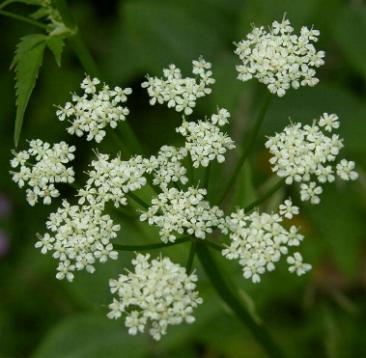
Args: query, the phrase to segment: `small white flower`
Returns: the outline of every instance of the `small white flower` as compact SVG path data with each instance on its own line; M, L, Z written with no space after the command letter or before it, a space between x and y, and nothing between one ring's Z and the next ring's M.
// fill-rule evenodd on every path
M319 195L321 194L323 190L320 186L317 186L315 182L311 182L309 183L302 183L300 187L300 193L302 202L303 201L309 201L313 204L318 204L320 203L320 199Z
M213 115L209 120L194 122L183 121L182 125L175 130L186 138L185 147L192 159L194 168L198 168L200 166L207 167L211 161L216 159L220 163L225 162L225 155L227 151L235 148L235 144L231 138L220 130L219 126L225 125L230 115L228 111L224 108L218 110L218 113Z
M343 180L347 181L352 180L357 180L358 178L358 173L354 170L355 168L355 163L352 161L348 161L344 159L342 159L337 165L336 167L337 171L337 175Z
M82 82L80 87L84 90L84 94L81 96L74 94L71 102L67 102L64 107L60 107L56 112L57 117L61 122L68 118L70 125L67 130L70 134L74 134L80 137L84 134L87 134L87 141L95 140L98 144L102 141L106 133L105 129L108 125L112 128L116 128L119 121L124 121L129 113L128 107L122 107L121 104L127 101L127 96L133 91L129 88L124 88L116 87L112 89L107 85L103 84L101 89L97 90L100 83L100 79L87 77Z
M289 265L289 272L294 273L294 272L299 276L300 276L311 270L312 266L310 264L304 263L303 264L303 259L301 254L299 252L295 252L292 256L287 257L287 262Z
M111 319L118 319L122 315L126 315L125 324L128 329L128 334L135 335L143 332L148 324L150 335L156 340L160 340L161 336L166 335L168 325L177 325L185 322L189 324L194 322L193 310L204 301L199 297L196 287L197 276L193 274L188 275L184 267L174 263L168 258L160 257L156 259L150 260L150 255L137 254L132 263L134 267L134 271L126 274L121 274L117 280L111 279L110 284L112 294L118 295L109 306L110 310L107 316Z
M111 200L116 208L127 204L126 193L140 189L146 185L144 159L140 156L131 157L128 161L122 161L118 155L115 159L110 159L108 154L97 153L97 160L93 160L89 166L91 168L88 172L88 179L85 187L79 190L78 195L80 197L79 204L89 203L89 205L103 205Z
M222 226L224 222L222 210L215 206L211 207L207 201L203 200L207 192L205 189L198 189L190 187L185 191L181 191L175 188L170 188L165 190L152 200L150 208L140 216L140 221L146 221L151 225L158 226L160 237L163 242L175 242L177 233L180 235L184 233L195 236L197 238L204 239L206 235L212 233L214 228Z
M294 215L295 216L299 214L299 208L296 206L294 206L291 199L288 199L284 201L284 203L279 206L279 210L280 214L281 215L288 219L292 219Z
M324 128L326 131L330 132L334 129L338 129L340 125L338 116L335 114L333 114L323 113L319 120L319 126Z
M185 115L189 115L193 113L193 109L196 105L196 100L211 93L211 89L209 86L216 82L212 77L211 64L207 62L202 58L198 58L200 59L193 61L193 74L196 75L196 78L187 77L183 78L180 69L173 64L169 65L169 68L163 70L164 79L147 76L147 81L142 83L142 87L147 89L151 105L167 103L168 108L175 108L176 111L180 112L184 112Z
M114 251L110 241L117 236L117 232L121 229L119 225L115 225L110 217L102 212L104 206L84 206L70 205L65 199L61 207L55 212L50 214L46 225L50 233L46 233L42 236L39 236L39 241L34 245L44 254L50 251L55 259L59 260L57 279L65 279L72 281L74 277L73 272L77 270L85 270L90 273L95 272L94 263L97 261L104 263L109 259L116 260L118 253Z
M153 175L153 185L159 185L161 189L166 189L171 182L184 184L188 183L187 172L186 168L182 165L181 161L187 156L187 151L184 147L182 148L178 148L171 146L163 145L156 156L152 156L148 159L144 160L144 164L146 172Z
M74 182L74 169L65 165L74 159L75 146L70 146L64 142L56 143L52 145L38 139L29 141L29 149L18 152L13 151L14 157L11 161L12 168L18 168L19 172L12 171L13 180L21 188L27 184L26 197L29 204L34 206L41 198L44 204L49 205L54 197L58 197L59 193L54 184L57 183L70 183Z
M343 159L335 166L334 162L343 146L343 140L336 134L327 133L339 127L338 117L334 114L330 115L324 113L318 121L314 121L312 125L303 125L300 123L291 124L285 128L281 133L277 133L273 136L269 137L265 145L271 154L270 162L272 169L279 176L285 179L286 184L301 183L301 199L316 204L320 202L319 194L323 191L320 184L334 182L335 178L335 172L342 180L353 180L357 179L358 175L354 170L355 166L354 162Z
M319 31L302 27L300 34L296 35L293 28L288 20L284 17L281 22L274 21L268 32L264 27L254 27L245 39L236 44L235 54L237 54L243 63L237 67L238 75L238 79L242 81L247 81L254 77L260 82L266 85L270 92L282 97L290 87L297 89L301 86L315 86L320 81L315 77L316 73L314 69L324 64L323 59L325 55L323 51L317 51L313 43L318 42Z
M294 211L298 214L298 209L294 209L290 200L286 200L286 205L282 204L280 208L280 215L276 213L271 214L255 212L251 214L245 214L243 209L239 209L226 218L226 226L230 239L230 243L222 252L223 256L230 260L238 260L242 268L244 278L251 279L253 283L258 283L264 273L274 270L276 264L283 255L288 255L288 246L298 246L303 237L298 232L297 228L292 225L289 231L281 224L283 219L281 215L286 216L289 212L294 216Z

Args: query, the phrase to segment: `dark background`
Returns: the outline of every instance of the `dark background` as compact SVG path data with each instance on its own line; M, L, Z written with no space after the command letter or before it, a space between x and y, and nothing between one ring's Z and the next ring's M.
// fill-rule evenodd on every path
M319 71L320 84L314 88L291 90L283 99L276 99L271 106L251 160L241 178L237 203L242 206L251 201L268 181L271 175L266 152L263 145L265 137L284 127L290 118L294 121L310 122L324 112L337 113L341 119L341 134L345 140L344 156L357 162L360 179L355 183L336 183L326 187L319 206L302 205L300 218L296 220L306 237L301 249L306 261L313 265L313 270L303 278L288 274L285 262L280 263L276 271L265 276L260 284L255 285L243 279L236 264L225 264L235 278L254 314L262 319L289 357L366 357L366 255L365 234L366 183L364 171L366 164L366 87L366 4L362 1L320 0L170 0L131 1L72 1L72 9L81 31L101 70L102 80L114 85L134 87L134 94L129 102L131 113L128 119L143 144L146 153L154 153L162 144L175 143L177 139L174 129L180 122L179 114L162 106L149 107L147 94L139 87L145 74L160 75L163 67L174 62L188 76L191 72L191 61L201 55L213 63L214 76L217 80L212 95L198 101L195 119L211 114L219 106L225 106L233 115L231 133L240 142L249 123L258 111L265 89L252 81L243 83L236 80L235 65L238 61L233 54L233 41L239 41L250 30L251 24L268 25L275 19L281 20L284 11L297 30L303 25L313 26L322 32L317 48L326 50L326 64ZM196 262L195 266L202 280L199 287L206 301L197 312L197 322L192 326L172 327L160 343L151 342L146 336L128 337L122 321L112 322L105 318L106 306L111 299L106 281L129 266L130 254L121 254L118 262L99 265L94 275L79 273L74 283L60 282L54 278L56 263L48 256L43 256L34 247L37 232L43 232L46 216L60 201L55 199L51 208L38 205L32 209L25 201L25 193L17 188L8 175L10 151L13 147L14 103L14 75L9 69L15 46L20 37L38 31L31 26L0 17L0 144L0 357L207 357L264 357L263 353L246 330L215 295ZM51 142L65 140L78 146L78 158L75 165L81 173L92 156L90 143L69 136L55 116L54 104L63 104L71 91L76 91L85 72L67 46L62 59L62 68L58 68L50 53L46 54L38 82L26 114L20 147L24 147L27 138L38 138ZM157 237L144 238L150 231L138 231L127 223L122 223L120 242L127 243L158 241ZM187 256L187 247L165 250L176 261L184 263ZM215 191L223 188L222 167L215 167L217 174L210 184ZM108 135L99 148L113 154L119 150ZM24 14L29 13L29 7L17 5L10 10ZM273 206L284 196L283 191L266 204L265 208ZM70 190L63 188L63 195L70 196ZM235 157L226 162L229 167Z

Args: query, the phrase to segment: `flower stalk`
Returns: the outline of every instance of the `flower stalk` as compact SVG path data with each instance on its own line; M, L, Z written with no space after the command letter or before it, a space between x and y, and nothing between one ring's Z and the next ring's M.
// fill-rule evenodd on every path
M228 276L223 271L222 267L218 266L209 249L203 243L197 243L197 255L202 266L216 291L221 298L230 308L247 328L259 344L266 352L269 357L278 358L283 356L281 351L268 332L264 327L256 322L249 313L233 286L229 281Z
M225 190L218 201L218 204L220 204L226 199L236 182L238 178L243 165L248 157L255 143L256 138L263 122L269 106L272 98L271 94L267 92L264 102L260 111L253 125L253 126L248 135L248 138L245 140L243 148L242 153L237 163L233 173L230 177L230 179L226 186Z

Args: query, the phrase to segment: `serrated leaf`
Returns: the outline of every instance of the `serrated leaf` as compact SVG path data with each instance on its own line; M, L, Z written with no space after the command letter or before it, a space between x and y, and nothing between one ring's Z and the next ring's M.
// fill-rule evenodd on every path
M37 79L39 70L43 59L44 48L45 48L47 36L39 34L35 34L23 37L17 46L15 56L12 63L11 68L15 68L16 107L16 115L14 137L16 147L18 144L23 122L24 114Z
M61 66L61 57L63 49L65 44L64 42L64 38L60 36L52 36L48 38L47 43L47 47L50 49L54 56L56 62L59 67Z

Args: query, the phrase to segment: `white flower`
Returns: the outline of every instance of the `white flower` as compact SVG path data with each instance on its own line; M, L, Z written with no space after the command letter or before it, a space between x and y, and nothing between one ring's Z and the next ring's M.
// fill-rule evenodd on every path
M336 167L337 171L337 175L343 180L347 181L352 180L356 180L358 177L358 173L354 170L355 168L355 163L352 161L348 161L344 159L342 159L337 165Z
M294 215L295 216L299 214L299 209L296 205L295 207L292 203L292 201L290 198L286 200L285 199L284 203L279 206L279 211L280 215L281 215L288 219L292 219Z
M291 256L287 257L287 262L290 266L289 265L289 270L291 273L296 272L297 275L300 276L311 270L312 266L310 264L304 263L303 264L303 259L301 254L299 252L295 252L293 256Z
M197 276L194 274L187 275L185 268L172 262L169 258L160 257L156 259L150 260L150 255L137 254L135 258L132 262L134 266L134 271L126 274L121 274L117 280L111 279L110 284L112 294L118 295L109 306L110 310L107 316L111 319L118 319L123 313L126 317L125 322L129 334L134 335L144 331L146 326L149 325L149 333L156 340L160 340L161 336L166 335L168 325L177 325L185 322L190 324L194 322L193 310L204 301L199 296L196 287Z
M302 183L300 187L300 193L302 202L303 201L309 201L313 204L318 204L320 203L320 199L319 195L321 194L323 190L320 186L317 186L315 182L311 182L309 183Z
M109 241L116 237L121 226L115 225L110 217L102 212L103 207L99 206L71 206L65 199L61 207L55 212L50 214L49 218L46 225L50 233L46 233L42 236L39 236L39 240L35 245L36 248L40 248L42 253L52 252L52 256L60 262L58 268L57 278L72 281L74 277L73 271L86 269L85 270L91 273L95 271L94 265L96 261L105 262L109 259L116 260L118 255Z
M268 214L255 212L251 214L245 214L243 209L239 209L226 218L226 226L231 242L222 252L223 256L230 260L238 260L242 268L244 278L251 279L253 283L258 283L265 272L274 270L276 263L280 260L281 256L288 254L288 247L293 246L298 246L304 237L298 233L297 227L291 226L289 231L282 225L283 217L288 218L289 211L291 218L295 211L298 215L298 208L294 209L290 200L286 200L286 202L280 206L280 215L276 213Z
M180 191L175 188L166 189L151 201L151 207L139 217L141 221L146 221L151 225L159 227L159 231L160 237L163 242L174 242L176 239L176 235L185 233L189 235L193 235L197 238L204 239L206 235L212 233L215 227L221 227L224 222L222 210L215 206L211 208L207 201L203 200L207 192L205 189L198 189L190 187L185 191Z
M184 119L181 126L175 130L186 138L185 147L192 159L194 168L196 168L200 166L207 167L211 161L216 159L219 163L225 162L225 155L226 151L235 148L235 144L231 138L220 130L219 126L226 124L230 114L226 109L219 109L217 114L212 115L211 120L200 120L197 122L189 122Z
M55 187L55 183L74 183L74 171L72 167L65 167L69 162L74 159L75 146L70 146L64 142L57 143L52 145L38 139L29 141L29 149L18 152L13 151L14 157L11 161L11 167L20 169L17 172L13 171L11 172L14 182L16 182L21 189L26 183L29 187L26 191L26 195L28 203L33 206L38 202L38 199L42 199L43 203L47 205L51 203L52 199L59 196L59 192Z
M319 31L302 27L299 35L296 35L293 28L288 20L284 18L281 23L274 21L268 32L264 27L254 27L251 33L249 33L245 39L236 44L235 54L237 54L242 62L237 68L239 81L247 81L254 77L260 82L266 85L270 92L279 96L283 96L290 87L296 89L302 86L314 86L320 81L315 77L316 73L314 69L324 64L325 52L316 50L313 43L318 42Z
M291 184L294 182L302 183L301 188L301 200L309 200L315 204L320 202L319 194L323 191L319 184L335 181L335 172L342 180L357 180L358 174L353 170L355 166L354 162L349 162L343 159L336 167L334 163L340 151L343 147L343 140L336 134L331 134L321 131L331 131L339 126L338 118L335 114L329 115L324 113L318 121L314 121L312 125L302 125L301 123L291 124L285 128L281 133L277 133L273 136L269 137L265 145L269 150L272 156L270 162L272 169L279 176L285 179L286 184Z
M104 205L107 201L112 201L115 207L127 204L126 193L140 189L146 184L145 169L142 156L137 156L133 157L126 161L122 161L119 156L110 160L108 154L97 153L97 160L92 161L90 165L91 169L88 172L88 179L85 187L78 192L79 200L79 204L83 204L87 202L91 205Z
M192 114L197 99L211 93L209 86L216 81L212 78L211 65L202 58L199 59L193 62L193 74L197 76L194 78L188 77L184 78L182 77L181 70L172 63L168 68L163 70L163 79L156 77L147 76L147 81L142 83L142 87L147 89L150 99L150 103L151 105L167 103L168 108L175 108L176 111L181 112L183 111L186 116Z
M144 164L146 172L153 175L153 184L158 185L163 189L167 188L169 183L174 182L174 183L179 182L185 185L188 181L186 168L182 165L181 161L185 158L187 154L187 150L184 148L178 148L171 146L164 145L160 149L157 156L152 156L148 159L144 160Z
M319 126L324 128L326 131L330 132L334 129L338 129L340 125L338 116L335 114L333 114L323 113L319 120Z
M112 89L104 83L98 92L99 79L87 76L82 82L80 87L84 90L84 94L81 96L74 94L71 102L67 102L64 107L60 107L56 112L57 117L61 121L68 119L71 125L67 129L70 134L74 134L80 137L85 133L87 134L87 140L90 141L94 139L97 143L101 142L106 133L105 129L108 125L112 128L116 128L119 121L124 121L129 113L128 107L122 107L121 104L127 101L127 96L133 92L130 88L124 88L116 87Z

